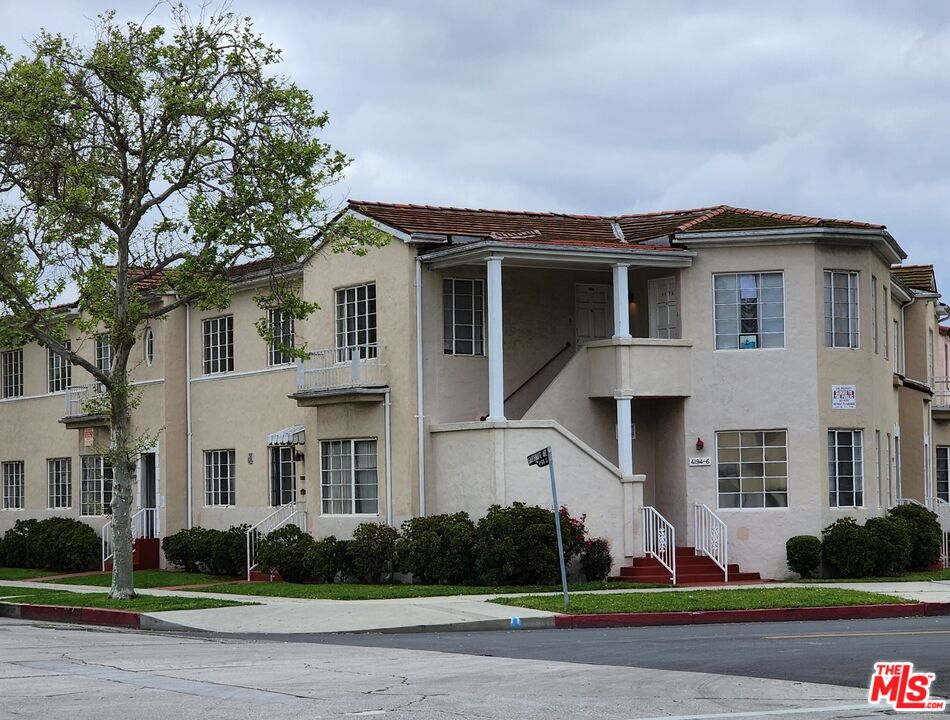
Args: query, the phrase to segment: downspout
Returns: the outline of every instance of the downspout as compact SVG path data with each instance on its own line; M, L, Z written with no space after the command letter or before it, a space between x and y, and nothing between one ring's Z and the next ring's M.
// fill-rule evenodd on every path
M186 479L187 487L186 491L187 497L187 528L191 529L193 525L193 500L192 477L193 470L192 449L193 442L192 423L191 353L191 334L190 303L185 303L185 310L186 331L185 346L186 397L186 422L187 442Z
M422 261L417 257L415 263L415 297L416 329L416 356L417 408L416 412L417 432L419 515L421 517L426 516L425 497L425 462L424 413L423 337L422 296Z
M386 492L386 521L388 526L393 527L393 508L392 499L393 495L392 476L392 444L391 421L391 390L385 391L384 408L384 431L385 435L384 446L386 468L385 472Z

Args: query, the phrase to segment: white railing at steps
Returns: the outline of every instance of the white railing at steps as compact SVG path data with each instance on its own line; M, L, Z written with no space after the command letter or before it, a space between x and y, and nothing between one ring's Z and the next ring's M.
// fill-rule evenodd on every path
M158 508L141 508L133 513L131 520L133 542L138 539L155 538L160 536ZM102 570L106 570L106 563L114 558L114 551L113 520L111 519L102 526L101 534L102 542Z
M295 524L305 532L307 531L307 520L306 513L295 500L279 507L270 514L246 531L246 559L247 579L250 580L252 571L257 567L257 551L260 539L269 533L289 523Z
M65 417L81 417L90 414L90 408L86 408L90 402L96 399L103 394L103 386L99 383L71 386L67 388L64 396L65 400ZM96 408L97 411L101 411L101 408Z
M728 582L728 532L726 524L705 504L696 503L694 510L695 549L697 554L709 557L724 572L724 582Z
M940 498L934 497L932 510L937 514L941 529L941 563L945 569L950 568L950 503Z
M644 550L646 556L654 558L671 573L672 585L676 585L676 561L675 528L654 508L650 506L642 507Z

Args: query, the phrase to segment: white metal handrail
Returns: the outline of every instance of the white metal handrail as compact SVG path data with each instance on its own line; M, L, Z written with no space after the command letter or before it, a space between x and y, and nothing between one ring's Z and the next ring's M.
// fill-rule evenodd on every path
M158 508L140 508L131 516L132 534L133 540L156 538L160 535ZM102 570L105 571L107 562L114 559L114 523L111 518L102 527L101 533L102 547Z
M728 582L728 530L726 524L706 504L696 503L694 511L695 550L698 555L706 555L724 572L724 582Z
M935 392L932 400L933 407L945 408L950 407L950 378L946 377L935 377L931 379L931 386Z
M950 568L950 503L938 497L934 497L932 510L937 514L941 530L941 557L940 561L944 569Z
M311 351L308 358L297 363L297 383L298 391L309 390L324 390L366 387L381 387L386 385L385 370L386 366L381 357L381 348L375 344L340 348L330 348Z
M65 417L81 417L90 414L89 404L103 395L103 386L99 383L91 383L93 384L71 386L67 388L64 396L65 400Z
M291 523L296 524L302 531L307 532L307 514L295 500L279 507L263 519L249 528L246 532L246 563L247 579L250 580L252 571L258 566L257 555L260 540L269 533Z
M676 585L676 561L675 528L654 508L650 506L642 507L644 548L645 555L655 558L659 563L671 573L672 585Z

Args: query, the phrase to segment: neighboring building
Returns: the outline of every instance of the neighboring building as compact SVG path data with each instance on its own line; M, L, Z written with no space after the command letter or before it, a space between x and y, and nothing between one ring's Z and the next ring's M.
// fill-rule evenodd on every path
M946 386L950 339L937 323L945 314L930 267L893 267L906 257L884 226L725 207L613 217L461 209L351 201L348 211L375 222L393 241L361 258L320 249L300 266L280 270L300 276L302 295L322 309L297 325L271 312L267 319L287 344L310 349L310 359L297 365L257 336L255 293L273 270L267 262L251 263L236 274L232 307L223 313L181 308L146 331L135 376L144 396L135 420L161 433L154 453L142 457L138 498L155 536L193 524L221 528L242 523L296 521L318 535L346 536L361 521L399 522L417 515L465 510L477 517L493 503L550 503L546 474L526 464L526 455L549 445L554 450L561 503L586 516L591 533L609 537L618 569L648 550L661 555L674 527L678 546L721 547L717 519L727 527L729 560L768 577L785 577L785 540L795 534L817 534L835 518L876 516L903 499L935 504L945 494L950 442L950 402ZM0 531L22 517L72 514L100 526L108 499L108 470L97 458L108 423L82 413L83 372L72 367L72 377L40 348L32 346L4 351L0 427L5 499ZM83 354L107 363L107 340L75 337Z

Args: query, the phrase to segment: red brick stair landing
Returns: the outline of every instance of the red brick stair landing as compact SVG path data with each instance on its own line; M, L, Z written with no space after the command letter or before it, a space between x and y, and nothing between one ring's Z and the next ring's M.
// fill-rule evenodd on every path
M694 547L676 547L677 585L693 585L724 584L724 572L706 555L696 555ZM672 584L671 573L657 560L651 557L636 557L630 566L621 567L619 576L610 577L611 581ZM729 564L728 584L761 581L760 573L755 572L741 572L737 564Z
M141 538L134 541L133 550L133 571L144 570L159 569L160 565L160 555L161 541L157 538ZM113 566L113 562L109 561L105 563L104 571L111 571Z

